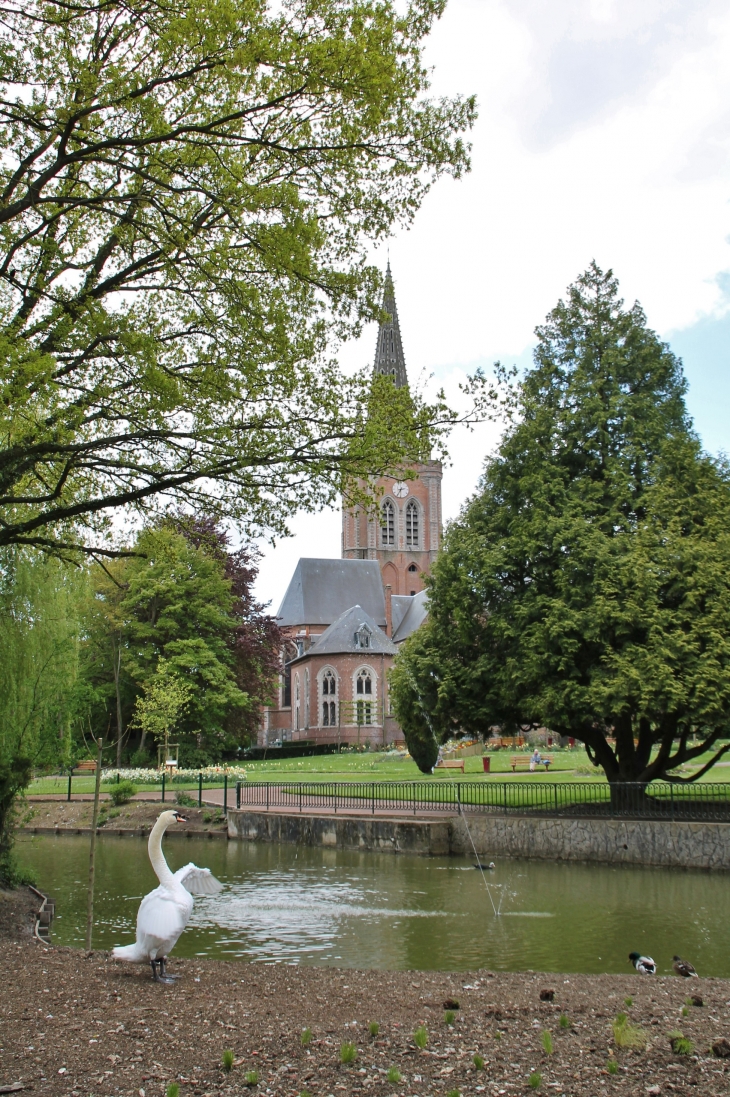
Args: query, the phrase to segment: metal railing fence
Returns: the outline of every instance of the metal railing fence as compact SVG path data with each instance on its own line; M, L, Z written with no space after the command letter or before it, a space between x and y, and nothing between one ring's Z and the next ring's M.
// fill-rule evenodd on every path
M624 783L612 786L604 782L507 782L448 780L441 779L437 782L419 781L340 782L237 782L236 787L236 808L297 811L318 809L330 811L395 812L417 814L470 812L543 816L592 816L670 820L730 822L730 782L687 786L655 781L648 785Z

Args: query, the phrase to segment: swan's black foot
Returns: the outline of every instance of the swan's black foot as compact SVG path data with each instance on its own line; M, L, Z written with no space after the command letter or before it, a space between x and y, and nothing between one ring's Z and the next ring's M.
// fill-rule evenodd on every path
M158 962L160 966L160 975L168 981L174 981L180 979L181 975L169 974L166 970L167 957L162 957Z
M164 961L151 960L152 975L155 982L171 985L173 985L175 981L174 977L166 976L164 972ZM160 969L158 973L157 965L160 964Z

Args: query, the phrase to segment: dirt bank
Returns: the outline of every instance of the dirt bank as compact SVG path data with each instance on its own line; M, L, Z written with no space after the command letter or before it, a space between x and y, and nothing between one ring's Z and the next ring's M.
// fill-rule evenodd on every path
M445 1097L456 1090L465 1097L527 1094L532 1071L541 1073L540 1093L574 1096L663 1094L714 1097L728 1092L730 1061L712 1057L711 1044L730 1035L729 981L605 976L364 972L187 960L171 960L171 970L183 976L175 986L154 985L146 969L114 962L105 954L51 948L26 940L0 942L0 980L8 992L1 999L0 1087L20 1083L35 1093L82 1097L162 1097L169 1081L179 1082L181 1097L231 1097L245 1092L245 1072L259 1072L251 1097L294 1097L306 1091L314 1097ZM641 1051L615 1049L612 1021L623 1010L649 1041ZM674 1054L667 1034L678 1029L694 1043L693 1055ZM357 1046L357 1061L345 1067L338 1062L344 1041ZM426 1050L416 1049L412 1033L420 1023L429 1030ZM444 1023L444 1001L459 1000L454 1026ZM223 1050L231 1048L237 1061L229 1075L220 1068ZM554 1051L548 1056L540 1040L543 1032L550 1032ZM703 1005L682 1008L690 993L702 995ZM476 1070L472 1061L475 1052L485 1059L484 1069ZM300 1033L311 1028L311 1044L303 1048ZM373 1040L366 1026L376 1020L381 1027ZM555 990L553 1002L539 998L543 989ZM400 1072L401 1081L387 1080L392 1066ZM615 1075L606 1068L612 1059L619 1064Z
M100 819L100 829L107 831L129 830L139 832L140 829L150 830L164 808L177 808L184 814L187 822L179 831L188 832L224 833L228 829L222 811L215 807L198 808L178 805L174 802L162 804L158 802L134 801L115 809L108 800L104 804L104 810ZM26 800L23 829L31 832L42 833L49 830L90 831L93 805L90 801L73 801L34 799ZM172 830L167 834L175 834Z

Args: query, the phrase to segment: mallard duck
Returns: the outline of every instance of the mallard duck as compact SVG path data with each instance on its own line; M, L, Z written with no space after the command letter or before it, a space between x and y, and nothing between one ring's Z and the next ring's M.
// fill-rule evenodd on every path
M654 960L650 957L642 955L637 952L633 952L629 954L629 959L638 973L648 975L652 975L656 973L656 965Z
M698 974L693 966L688 962L675 955L673 958L673 968L677 975L685 977L693 977L698 978Z
M494 862L490 862L487 864L481 863L477 863L472 866L478 870L493 870L497 867Z

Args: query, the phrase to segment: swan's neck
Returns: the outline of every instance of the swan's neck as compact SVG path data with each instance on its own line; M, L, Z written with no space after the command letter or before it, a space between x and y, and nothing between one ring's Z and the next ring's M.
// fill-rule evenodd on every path
M174 887L174 879L173 874L169 868L162 852L162 837L168 827L168 821L159 818L151 831L148 843L148 849L150 861L160 883L164 886Z

